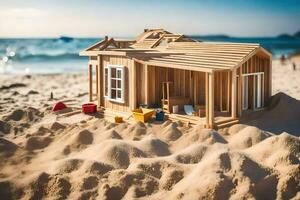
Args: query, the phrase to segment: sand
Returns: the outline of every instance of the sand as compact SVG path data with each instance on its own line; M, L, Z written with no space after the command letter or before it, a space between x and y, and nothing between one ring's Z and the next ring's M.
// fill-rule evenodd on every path
M69 108L65 113L70 113L83 102L87 101L88 82L86 74L60 75L6 76L0 82L0 199L230 199L300 199L300 127L298 123L300 116L299 94L297 89L287 91L277 87L275 82L273 90L287 93L277 93L271 101L269 108L240 124L218 131L203 128L199 126L187 126L180 122L167 121L159 123L126 122L118 125L100 116L91 116L80 113L69 115L50 112L51 105L58 100L66 102ZM282 81L288 75L279 76L279 62L274 61L274 82ZM49 99L51 90L54 95L54 100Z

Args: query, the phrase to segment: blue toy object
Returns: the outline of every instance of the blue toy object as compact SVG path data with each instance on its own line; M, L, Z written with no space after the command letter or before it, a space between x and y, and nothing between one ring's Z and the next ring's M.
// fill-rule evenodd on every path
M163 111L160 111L156 112L156 120L159 121L163 121L164 119L164 112Z

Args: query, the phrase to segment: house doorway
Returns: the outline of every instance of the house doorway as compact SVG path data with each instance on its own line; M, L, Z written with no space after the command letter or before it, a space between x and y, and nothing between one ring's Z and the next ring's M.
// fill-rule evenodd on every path
M259 73L243 74L242 77L242 106L243 110L247 110L251 109L256 110L262 108L264 105L264 72L257 72Z

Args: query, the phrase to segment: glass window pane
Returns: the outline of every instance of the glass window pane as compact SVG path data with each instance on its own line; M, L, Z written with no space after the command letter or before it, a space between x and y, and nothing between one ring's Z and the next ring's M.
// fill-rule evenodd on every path
M116 88L116 80L112 79L111 80L111 88Z
M118 69L117 72L117 78L121 78L121 69Z
M120 98L120 100L122 95L121 94L121 90L118 90L117 93L117 98Z
M117 88L121 89L121 80L117 80Z
M115 78L116 76L116 68L111 68L111 78Z
M116 99L116 90L112 89L111 92L111 97L112 99Z

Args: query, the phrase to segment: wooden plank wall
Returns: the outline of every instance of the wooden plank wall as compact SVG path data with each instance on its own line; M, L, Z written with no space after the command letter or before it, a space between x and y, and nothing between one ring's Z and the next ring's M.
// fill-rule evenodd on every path
M170 89L171 94L184 97L189 97L192 105L205 105L205 98L206 94L205 89L205 73L187 70L152 66L148 65L148 91L149 105L159 104L160 106L162 95L162 82L167 81L174 82ZM131 87L129 79L130 79L133 61L128 58L120 56L103 56L98 58L98 65L100 78L99 83L101 88L97 90L101 95L101 106L112 109L127 112L131 110L129 96ZM125 67L125 103L123 104L112 102L104 98L104 67L109 64L124 65ZM228 71L214 72L214 94L215 110L222 111L231 111L232 76L232 72ZM266 105L271 95L271 80L270 82L271 71L270 67L271 63L270 59L257 54L244 63L240 68L237 68L237 75L241 74L260 72L264 72L264 105ZM138 106L145 103L145 65L136 62L136 106ZM249 102L250 108L253 108L252 102L253 96L253 76L249 76ZM236 109L238 113L242 106L241 104L242 100L238 96L242 94L238 87L242 87L241 83L237 80L237 102L239 103Z
M173 83L170 86L170 95L176 96L189 97L191 101L191 104L196 104L205 105L205 72L196 72L188 70L177 69L153 66L149 65L148 67L149 85L148 83L149 96L149 100L148 104L151 106L160 106L162 97L162 82L169 81ZM145 104L145 92L143 89L145 86L145 74L144 72L145 68L143 64L138 64L137 67L137 104Z
M205 88L205 72L197 72L193 71L192 74L192 83L193 83L191 87L193 92L194 93L190 94L190 97L194 105L205 105L205 93L206 95Z
M271 73L270 64L270 59L268 58L257 55L254 55L241 66L242 74L254 73L259 72L264 72L264 77L263 88L264 92L263 97L264 101L264 105L266 105L271 95L270 86L270 82L271 76L270 71ZM253 80L254 82L253 76L249 76L249 81L248 85L249 89L249 96L248 94L250 108L253 108L253 88ZM239 71L240 69L236 70ZM241 104L240 107L242 106Z
M227 72L229 71L218 71L220 72L215 72L214 81L214 98L215 110L220 111L230 111L230 98L231 100L230 91L230 87L231 89L230 82L230 73Z
M145 90L144 92L145 84L145 77L144 69L145 71L144 65L140 63L136 63L136 85L137 91L136 89L137 101L137 108L140 104L144 104L145 102Z
M110 64L117 65L123 65L125 68L125 103L120 103L109 101L108 99L104 98L104 107L107 108L120 111L127 112L131 111L129 97L130 90L129 83L129 77L131 73L130 73L132 69L132 63L131 59L121 56L107 56L103 55L102 60L102 67L103 65L102 71L103 69L102 73L104 76L104 68L105 66ZM104 90L104 83L103 85L103 92Z

